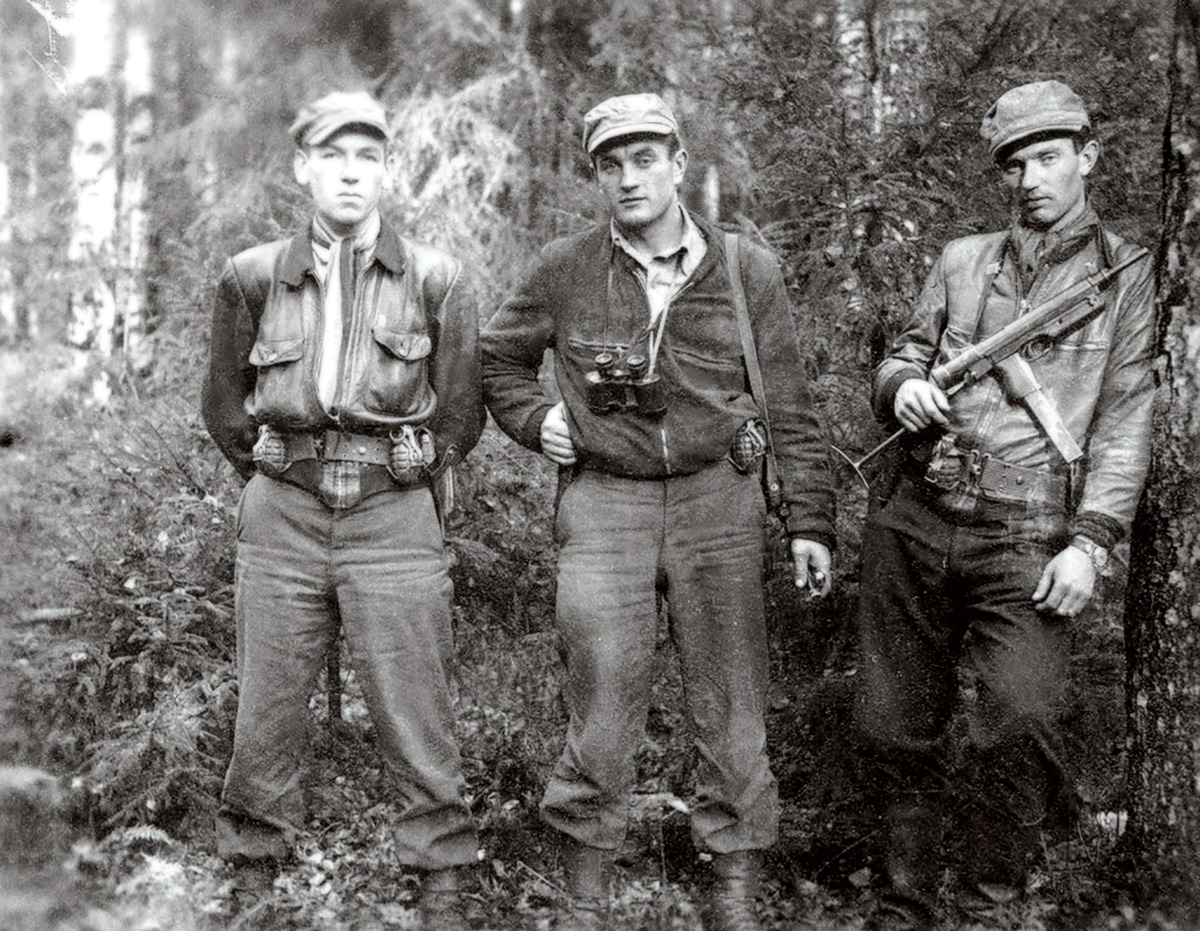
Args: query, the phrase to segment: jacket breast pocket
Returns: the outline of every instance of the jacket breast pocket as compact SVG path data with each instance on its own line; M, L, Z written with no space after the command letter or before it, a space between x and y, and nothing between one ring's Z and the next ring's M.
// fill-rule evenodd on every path
M280 424L289 423L301 417L303 412L300 400L304 397L305 377L303 362L304 350L303 336L275 339L260 337L250 351L249 362L258 369L255 390L255 414L260 420Z
M372 328L373 357L368 378L366 400L368 408L376 412L400 415L412 414L426 404L426 394L431 390L428 386L428 362L432 347L431 337L426 334L393 330L378 325Z
M713 392L731 400L743 394L746 389L746 373L740 358L722 358L672 345L669 353L686 381L703 393Z

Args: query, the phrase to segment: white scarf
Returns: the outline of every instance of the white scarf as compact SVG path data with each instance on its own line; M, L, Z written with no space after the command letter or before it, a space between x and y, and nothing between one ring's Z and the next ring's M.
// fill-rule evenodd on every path
M312 244L315 274L325 290L322 311L323 335L317 367L317 394L322 405L328 412L334 401L340 369L345 315L353 312L355 285L355 269L361 270L367 266L373 256L381 225L378 210L373 210L353 233L343 237L336 237L318 215L314 218L312 228ZM344 249L347 240L351 240L351 249ZM343 307L348 300L351 307Z

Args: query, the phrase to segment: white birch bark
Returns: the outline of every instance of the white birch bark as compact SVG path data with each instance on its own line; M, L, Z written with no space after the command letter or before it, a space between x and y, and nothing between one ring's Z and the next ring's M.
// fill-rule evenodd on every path
M0 157L0 342L15 340L18 335L13 278L11 267L12 233L11 218L10 173L5 152Z
M926 109L920 64L928 38L928 9L916 0L837 0L834 17L835 41L843 62L840 71L844 118L843 137L846 145L864 153L868 167L877 166L886 131L891 127L924 119ZM845 229L849 239L858 242L881 235L874 212L875 206L871 191L851 190L845 191Z
M121 153L124 167L118 205L117 251L118 259L115 280L115 301L121 315L123 345L126 363L135 373L146 374L154 361L147 332L149 233L147 205L147 168L143 149L152 132L152 112L149 105L153 89L149 30L127 15L128 7L122 2L119 27L124 32L125 60L119 92L123 92L125 101Z
M115 344L116 300L109 276L115 254L118 185L116 125L107 84L114 59L114 5L112 0L78 0L72 11L71 30L74 38L68 82L85 102L76 119L71 159L76 198L76 208L68 254L79 282L71 293L67 340L81 352L76 362L81 369L90 366L89 349L103 362L111 356ZM111 392L107 371L100 372L93 384L93 400L100 405L106 403Z

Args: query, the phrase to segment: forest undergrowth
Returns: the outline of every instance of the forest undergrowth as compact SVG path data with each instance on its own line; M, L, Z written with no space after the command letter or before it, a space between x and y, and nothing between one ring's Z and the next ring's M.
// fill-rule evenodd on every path
M417 928L415 877L394 863L390 830L399 800L375 749L374 735L349 662L341 662L340 714L331 715L328 681L319 681L312 702L308 829L269 897L248 913L235 907L230 870L213 856L212 821L231 744L237 690L233 675L232 530L240 486L204 435L194 398L199 369L172 373L171 384L121 381L107 409L89 407L70 353L43 347L3 355L0 537L4 762L39 766L60 778L70 839L50 870L23 870L18 860L3 876L6 926L32 929ZM461 476L460 509L448 528L456 593L456 697L469 797L481 838L474 909L486 928L547 928L562 886L553 840L537 821L537 802L566 730L553 623L552 470L490 428ZM838 594L819 610L790 590L776 542L768 585L773 671L768 738L784 801L781 841L769 858L763 912L767 927L862 928L879 877L878 838L853 767L847 701L853 677L854 541L864 503L857 489L846 485ZM1028 900L971 928L1174 929L1169 920L1126 907L1103 879L1119 820L1121 663L1118 621L1106 615L1084 633L1076 662L1092 696L1072 716L1073 742L1080 751L1079 816L1051 845ZM658 680L641 751L629 839L620 854L614 924L617 929L700 929L707 867L692 847L686 823L692 769L681 683L664 621L661 625Z

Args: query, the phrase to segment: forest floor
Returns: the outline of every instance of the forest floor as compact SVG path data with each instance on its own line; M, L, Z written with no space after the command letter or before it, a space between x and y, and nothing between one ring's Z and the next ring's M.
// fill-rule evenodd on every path
M389 829L399 801L381 763L352 671L343 664L341 718L331 721L324 682L312 701L312 752L306 775L311 820L295 854L266 895L252 904L237 898L231 870L214 856L211 823L232 726L231 520L238 489L203 437L194 404L119 394L106 409L91 408L68 351L0 352L0 764L37 766L57 776L62 790L45 823L61 816L64 835L7 837L8 851L0 860L0 928L34 931L206 931L219 928L416 929L417 878L394 863ZM566 725L559 698L559 664L551 627L547 471L492 434L481 444L476 480L466 480L467 513L449 532L456 559L458 727L481 844L473 909L481 929L548 929L562 887L552 839L537 820L537 801ZM781 841L769 855L762 914L767 929L861 929L871 909L879 868L876 836L852 781L832 774L846 752L845 701L853 668L845 658L812 656L812 616L773 631L774 677L768 733L783 798ZM708 870L691 846L686 816L691 768L677 664L665 634L627 842L619 856L613 929L700 929ZM1165 918L1129 907L1102 879L1118 816L1086 813L1068 836L1052 844L1024 902L968 922L948 907L943 929L1187 930Z

